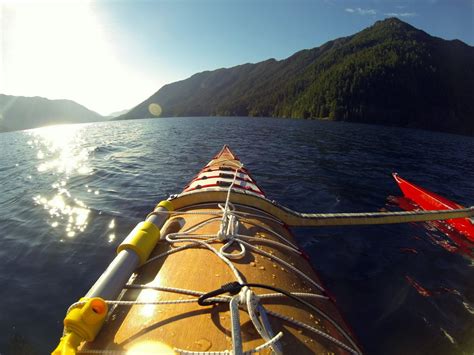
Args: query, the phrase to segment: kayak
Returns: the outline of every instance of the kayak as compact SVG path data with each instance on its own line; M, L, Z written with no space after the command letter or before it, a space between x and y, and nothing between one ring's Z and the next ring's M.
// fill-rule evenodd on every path
M439 195L414 184L400 177L397 173L393 173L394 178L405 197L413 202L423 210L455 210L464 209L465 207L455 202L449 200ZM474 225L471 219L467 218L457 218L453 219L449 219L445 220L446 223L463 236L471 241L474 241Z
M224 146L220 152L194 177L181 193L159 203L151 214L132 231L118 247L116 257L84 297L70 307L64 320L64 333L57 348L52 353L56 355L108 351L131 354L153 353L208 354L292 353L299 354L361 354L360 346L333 298L324 287L305 255L298 247L287 225L279 216L288 212L269 200L254 178L228 146Z

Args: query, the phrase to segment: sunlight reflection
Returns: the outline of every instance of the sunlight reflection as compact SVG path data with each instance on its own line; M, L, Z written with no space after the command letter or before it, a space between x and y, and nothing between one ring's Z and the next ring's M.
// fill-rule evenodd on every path
M38 139L28 141L28 145L38 149L37 158L45 161L37 167L39 172L53 172L69 174L73 173L77 173L81 175L88 175L91 171L87 164L90 153L93 151L94 147L84 148L79 147L83 142L81 134L84 127L77 125L58 125L29 131ZM45 159L54 156L51 160Z
M33 197L33 201L49 212L49 223L52 228L63 227L67 237L71 238L84 231L87 226L90 210L84 202L73 196L68 186L68 181L71 176L91 174L92 170L89 166L89 156L94 148L83 148L84 140L82 136L84 125L60 125L58 126L46 127L29 131L32 137L27 143L31 148L36 150L36 154L39 164L36 170L41 174L47 173L54 176L56 180L50 185L54 191L52 196L37 195ZM96 195L100 192L96 190Z
M150 289L146 289L141 292L137 300L145 302L152 302L158 300L158 291ZM147 317L152 317L157 309L156 305L149 304L151 305L145 305L140 308L140 315ZM154 280L146 284L146 285L151 287L160 285L160 277L161 276L157 275Z
M110 233L108 237L108 242L111 243L115 240L115 233ZM110 229L114 229L115 227L115 219L112 219L109 224L108 228Z
M164 343L157 341L144 340L137 343L133 343L131 347L127 350L126 355L149 354L160 354L165 355L172 354L176 354L175 350L171 347Z
M77 232L83 232L87 226L88 218L90 211L80 200L74 200L76 206L67 204L67 203L63 196L59 193L48 200L48 199L39 195L35 196L33 199L36 204L43 206L44 209L48 211L51 219L51 227L55 228L58 227L59 223L65 224L65 228L68 237L72 237L76 235Z
M108 238L108 242L111 243L115 240L115 236L116 237L114 233L110 233L112 234L109 234Z
M473 315L474 315L474 307L467 302L468 301L462 301L463 305L468 312Z

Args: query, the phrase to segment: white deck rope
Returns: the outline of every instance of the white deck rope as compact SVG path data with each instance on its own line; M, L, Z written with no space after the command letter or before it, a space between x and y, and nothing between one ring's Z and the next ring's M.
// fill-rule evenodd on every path
M207 292L198 291L186 289L170 287L158 286L152 286L141 284L127 284L125 288L128 289L145 289L182 294L200 297L201 296L207 293ZM329 297L324 295L316 294L312 293L294 292L290 292L292 295L303 298L310 298L329 299ZM287 296L280 293L270 293L268 294L260 294L257 296L261 299L283 298ZM220 297L224 299L229 298L230 300L230 296L223 295Z
M241 211L236 211L232 212L237 216L240 217L257 217L261 219L269 220L276 223L280 225L285 225L282 221L270 215L266 212L250 206L245 205L245 209L256 211L256 213L245 212ZM169 216L180 215L216 215L221 216L223 212L215 211L186 211L178 210L168 211L154 210L147 215L147 218L152 215L161 215L161 214ZM193 207L201 207L211 205L208 203L193 205ZM241 206L239 203L235 204L233 205ZM216 204L212 204L213 206Z
M208 292L197 291L193 290L170 287L158 286L152 286L141 284L129 284L124 288L129 289L146 289L158 291L176 293L200 297ZM315 298L328 300L330 298L328 296L317 294L312 293L294 292L290 292L290 294L301 298ZM269 293L267 294L260 294L257 296L261 299L284 298L287 297L280 293ZM229 302L230 296L223 295L219 297Z
M233 353L239 355L243 353L243 347L241 334L240 323L240 312L239 307L240 299L240 295L236 295L230 300L229 307L230 312L231 324L232 328L231 329L233 349Z
M282 314L270 310L266 312L275 317L286 321L310 331L321 336L334 343L353 354L359 355L361 352L354 349L359 349L354 342L350 339L351 345L352 343L353 348L348 346L339 340L324 332L318 329L304 323Z
M247 287L243 287L239 295L241 299L241 303L245 303L247 312L255 328L262 338L267 342L271 341L273 337L273 332L266 316L265 308L261 305L258 298L255 294L251 289ZM282 351L281 346L277 343L273 343L271 346L273 352L277 355L281 355Z

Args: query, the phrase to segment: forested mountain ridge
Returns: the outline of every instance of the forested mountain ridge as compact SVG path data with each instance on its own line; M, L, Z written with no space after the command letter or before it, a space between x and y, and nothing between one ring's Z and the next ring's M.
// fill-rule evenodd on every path
M82 123L100 121L105 120L102 116L73 101L67 100L51 100L40 97L29 97L5 95L0 94L0 132L28 129L47 125L71 123Z
M286 59L278 61L272 59L254 64L246 64L230 68L198 73L187 79L164 86L159 91L124 115L119 119L143 118L152 116L149 109L151 104L160 104L162 116L200 116L204 115L229 116L260 116L306 118L318 118L423 128L470 135L474 134L474 48L458 40L449 41L434 37L396 18L390 18L378 22L357 34L331 41L319 47L298 52Z

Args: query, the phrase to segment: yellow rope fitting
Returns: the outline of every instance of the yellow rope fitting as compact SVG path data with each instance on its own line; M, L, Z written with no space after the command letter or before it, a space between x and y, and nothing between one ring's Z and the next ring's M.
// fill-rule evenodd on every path
M117 253L127 249L132 250L139 256L140 260L140 265L144 264L147 260L150 254L155 247L160 237L160 232L159 228L155 226L152 222L146 221L139 223L126 238L117 248Z
M79 346L83 340L83 339L78 336L77 334L73 333L69 333L65 335L60 339L60 342L56 349L52 352L52 355L76 355Z
M79 301L85 303L71 310L66 316L64 320L64 323L66 334L62 337L58 346L52 353L52 355L75 355L79 346L84 341L93 341L101 328L105 320L108 311L108 307L104 300L100 298L83 298Z
M168 210L169 211L173 211L174 209L172 202L167 200L161 200L157 205L155 209L159 207L162 207Z

